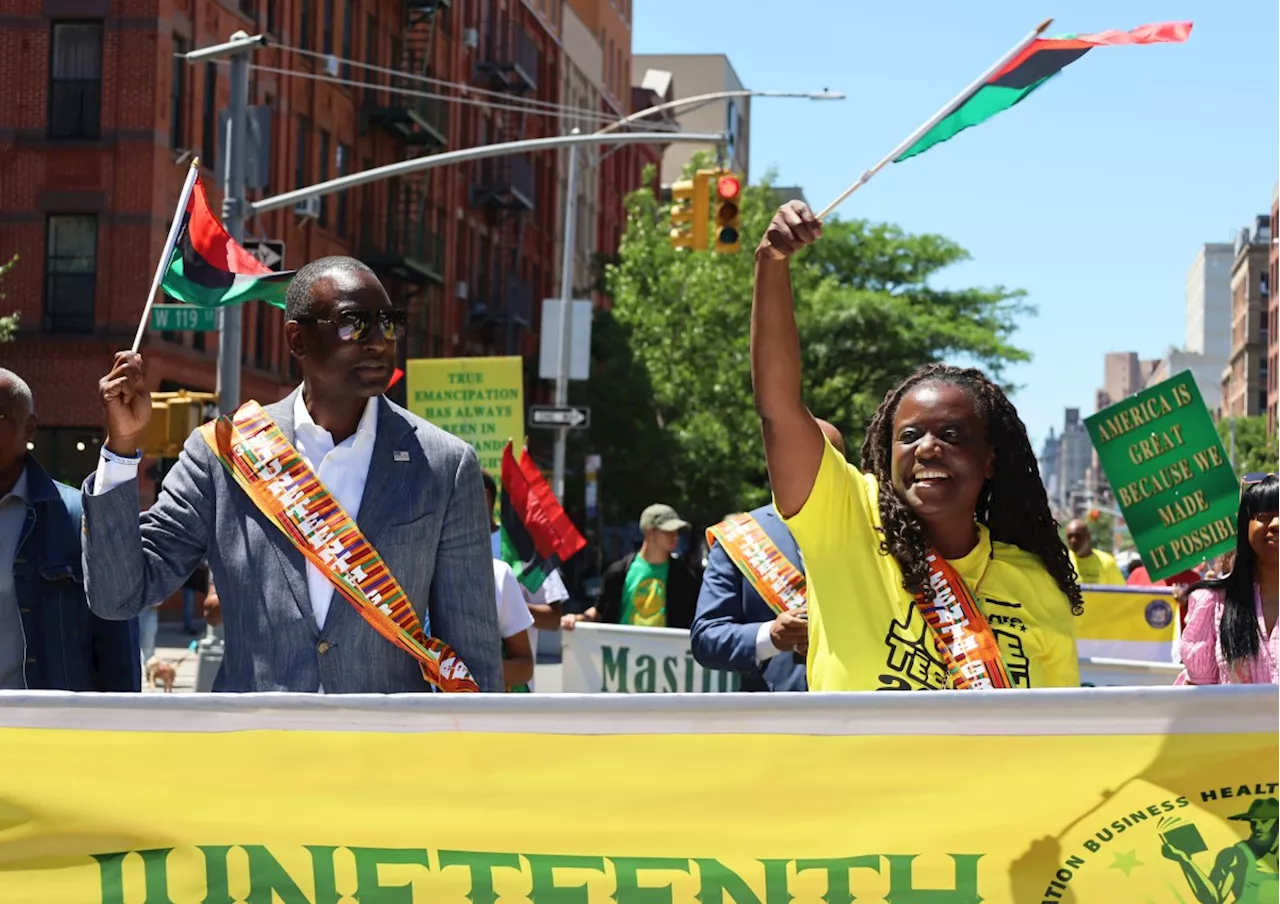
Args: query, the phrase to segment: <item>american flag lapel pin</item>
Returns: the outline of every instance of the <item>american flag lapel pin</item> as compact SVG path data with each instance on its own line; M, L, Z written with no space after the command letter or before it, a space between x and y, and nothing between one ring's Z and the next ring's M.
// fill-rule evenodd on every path
M393 452L393 460L396 462L406 462L410 461L410 455L408 451L398 450Z

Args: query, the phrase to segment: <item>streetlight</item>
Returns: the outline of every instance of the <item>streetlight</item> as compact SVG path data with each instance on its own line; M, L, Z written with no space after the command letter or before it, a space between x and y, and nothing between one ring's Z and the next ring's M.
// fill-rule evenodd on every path
M638 120L646 118L652 114L682 107L690 107L695 108L719 100L743 97L759 97L805 99L818 101L831 100L842 100L846 97L843 93L825 90L817 92L788 92L749 90L722 91L676 99L646 108L631 114L598 130L597 134L608 133Z
M558 361L554 405L561 408L567 404L570 355L568 349L571 320L569 314L572 297L573 253L578 166L577 161L577 145L569 147L563 234L562 271L557 354ZM676 108L693 108L720 100L742 97L762 97L819 100L845 100L844 93L825 90L814 92L790 92L741 89L715 92L672 100L635 112L597 130L594 134L607 134L657 113ZM559 427L555 440L552 485L555 496L563 503L565 497L564 484L568 429Z

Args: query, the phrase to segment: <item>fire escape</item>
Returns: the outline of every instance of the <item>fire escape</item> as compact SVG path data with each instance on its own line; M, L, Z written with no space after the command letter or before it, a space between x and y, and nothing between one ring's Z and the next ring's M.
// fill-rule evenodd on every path
M503 348L506 354L520 354L520 331L532 331L534 304L532 284L519 275L526 228L537 203L535 167L527 155L510 155L473 162L469 205L484 212L490 228L491 253L480 256L482 272L475 275L476 290L469 306L469 325L480 332L490 346ZM503 27L492 22L477 66L476 79L478 86L490 90L510 92L514 97L537 92L540 52L513 12ZM526 113L493 109L489 142L496 143L521 139L525 137Z
M384 223L363 230L362 259L377 271L399 281L409 302L410 328L404 350L408 358L423 355L428 313L427 287L443 285L445 269L444 236L433 229L430 215L429 172L418 172L389 181ZM361 107L368 130L381 129L403 142L405 159L436 153L448 148L448 104L441 98L367 89ZM452 0L406 0L403 38L392 40L393 66L408 76L432 76L439 16L447 15ZM423 93L438 93L441 89L414 78L392 77L391 88Z

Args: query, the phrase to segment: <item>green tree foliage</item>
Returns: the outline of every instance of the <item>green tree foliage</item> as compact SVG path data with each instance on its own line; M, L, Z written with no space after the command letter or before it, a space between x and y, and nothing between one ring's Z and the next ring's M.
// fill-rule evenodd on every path
M594 407L590 435L578 439L578 454L593 450L603 456L601 502L607 522L631 522L649 502L666 501L699 525L768 501L769 491L751 385L749 343L754 247L779 203L767 181L744 191L741 253L724 255L673 249L669 242L669 208L644 189L627 198L628 224L617 259L604 274L614 307L598 313L594 327L592 380L575 388L575 400ZM814 413L835 423L846 436L854 461L868 421L887 391L919 365L948 358L978 363L997 377L1005 365L1030 357L1010 341L1019 316L1031 311L1018 292L1003 288L944 290L931 285L932 277L968 256L956 243L937 235L910 235L894 225L832 219L824 227L824 239L795 258L792 271L803 358L806 399Z
M1275 434L1268 435L1265 415L1250 417L1238 417L1234 418L1235 438L1235 459L1236 469L1239 474L1254 472L1276 472L1278 459L1277 438ZM1231 418L1223 417L1216 424L1226 452L1231 455Z
M17 311L7 316L0 316L0 344L12 341L19 325L20 315ZM2 283L4 275L15 266L18 260L18 256L16 253L8 262L0 265L0 283ZM0 301L6 297L4 293L0 291Z

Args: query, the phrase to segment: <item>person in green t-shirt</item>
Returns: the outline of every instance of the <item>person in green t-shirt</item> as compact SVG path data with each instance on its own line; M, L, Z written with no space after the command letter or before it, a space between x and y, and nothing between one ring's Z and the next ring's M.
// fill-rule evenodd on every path
M561 627L571 631L581 621L653 627L690 628L699 588L698 580L683 559L674 555L679 546L680 533L690 526L669 505L655 504L645 509L639 520L644 539L640 550L616 562L607 569L602 578L602 590L599 602L584 613L564 615Z

